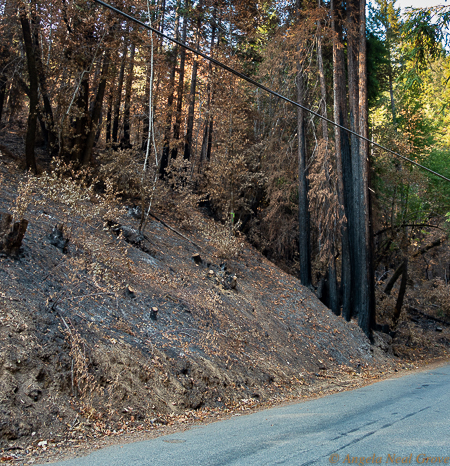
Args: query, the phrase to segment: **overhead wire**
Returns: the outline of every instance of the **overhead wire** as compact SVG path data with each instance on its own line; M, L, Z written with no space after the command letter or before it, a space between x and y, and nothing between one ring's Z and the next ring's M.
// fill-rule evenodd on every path
M93 0L97 3L141 26L155 33L161 37L176 44L235 75L241 79L257 87L274 96L308 112L309 113L344 131L361 139L376 147L397 157L450 183L450 179L443 175L410 159L405 156L371 140L360 134L346 127L339 124L301 104L290 99L274 91L244 74L236 70L214 58L209 56L203 52L167 35L160 31L130 15L107 3L102 0Z

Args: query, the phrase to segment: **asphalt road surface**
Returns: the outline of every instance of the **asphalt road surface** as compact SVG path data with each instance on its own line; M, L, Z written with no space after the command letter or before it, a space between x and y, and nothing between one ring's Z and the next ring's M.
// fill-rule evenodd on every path
M98 450L88 456L54 464L67 466L198 465L206 466L221 465L293 465L297 466L343 464L450 464L450 365L383 381L354 391L344 392L314 400L240 416L187 431L146 441Z

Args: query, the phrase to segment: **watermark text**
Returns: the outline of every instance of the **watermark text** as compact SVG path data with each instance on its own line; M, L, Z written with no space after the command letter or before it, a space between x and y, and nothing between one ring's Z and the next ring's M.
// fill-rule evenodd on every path
M431 465L446 464L450 465L450 456L438 456L422 453L415 455L411 454L407 455L389 454L383 456L375 454L368 456L340 455L336 453L329 456L329 462L332 464L353 464L357 465L376 464L420 464Z

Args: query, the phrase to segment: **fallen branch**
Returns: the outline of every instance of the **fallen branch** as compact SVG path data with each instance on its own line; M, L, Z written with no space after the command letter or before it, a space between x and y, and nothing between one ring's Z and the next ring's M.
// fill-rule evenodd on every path
M433 242L415 252L412 257L416 257L420 255L422 255L431 249L437 246L440 246L446 239L447 241L447 236L444 236Z
M384 290L385 295L390 295L391 291L397 280L404 272L405 265L405 261L403 261L400 265L395 271L393 275L388 282Z
M169 225L159 218L150 212L149 215L159 222L164 226L178 235L192 244L200 250L203 249L199 246L193 241ZM143 233L144 238L151 242L151 240L144 234Z
M390 295L392 289L397 280L401 275L402 278L393 316L394 323L398 322L400 316L407 285L407 278L408 258L406 257L398 267L389 281L386 286L384 292L386 295Z
M338 378L336 376L328 375L317 373L316 375L315 373L316 377L331 379L334 379Z
M408 227L417 228L430 228L437 229L442 231L446 231L444 229L438 226L433 225L424 223L425 224L404 224L397 226L394 227L390 226L376 232L373 236L377 236L382 234L390 230L399 230L402 228Z
M450 322L444 320L430 315L425 313L425 312L419 310L419 309L409 306L408 309L408 310L418 314L428 319L445 325L450 326Z

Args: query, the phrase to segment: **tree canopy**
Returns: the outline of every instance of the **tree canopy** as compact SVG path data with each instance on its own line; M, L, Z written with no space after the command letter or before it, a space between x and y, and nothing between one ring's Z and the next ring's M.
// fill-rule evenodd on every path
M65 0L59 4L45 0L0 0L0 124L3 130L17 127L25 139L23 167L37 174L61 159L77 169L93 168L100 182L107 180L142 209L139 228L143 232L150 212L167 204L168 197L174 198L174 210L187 203L207 205L210 214L228 226L231 237L239 231L270 258L299 277L303 285L311 287L332 310L349 320L355 318L369 337L376 324L375 276L383 265L403 262L423 225L442 226L449 211L449 185L367 143L370 139L448 177L450 148L449 111L450 60L448 53L449 6L415 9L402 15L394 0L377 0L367 7L365 0L296 1L182 0L113 1L111 5L179 41L173 43L102 6L85 0ZM321 116L353 131L353 135L240 79L180 46L180 42L200 51Z

